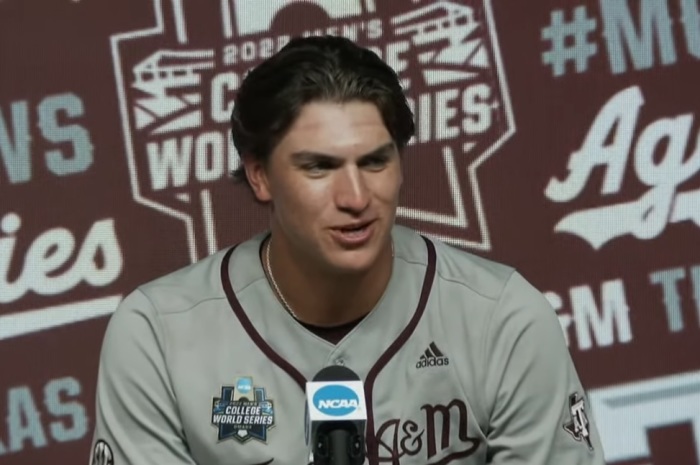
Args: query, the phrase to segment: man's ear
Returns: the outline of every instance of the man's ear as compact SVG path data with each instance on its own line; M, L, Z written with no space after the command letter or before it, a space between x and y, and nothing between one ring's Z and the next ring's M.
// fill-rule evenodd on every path
M256 198L259 202L266 203L272 200L267 170L265 164L252 155L242 155L242 160L247 178L250 185Z

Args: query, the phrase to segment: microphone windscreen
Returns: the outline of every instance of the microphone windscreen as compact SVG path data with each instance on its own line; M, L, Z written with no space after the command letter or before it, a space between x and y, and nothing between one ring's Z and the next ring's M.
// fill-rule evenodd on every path
M313 378L313 382L342 381L360 381L359 376L353 371L346 367L337 365L333 365L331 366L325 367L318 372Z

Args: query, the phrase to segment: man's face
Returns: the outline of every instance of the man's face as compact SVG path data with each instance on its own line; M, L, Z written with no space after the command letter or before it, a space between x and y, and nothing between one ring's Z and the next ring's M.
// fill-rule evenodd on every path
M320 102L307 104L284 137L272 152L266 167L257 166L260 182L254 189L259 201L271 201L273 208L273 231L277 235L275 240L295 259L303 257L336 271L347 272L359 272L368 269L375 261L383 245L386 245L395 217L402 177L399 154L376 106L370 103L352 101L345 103Z

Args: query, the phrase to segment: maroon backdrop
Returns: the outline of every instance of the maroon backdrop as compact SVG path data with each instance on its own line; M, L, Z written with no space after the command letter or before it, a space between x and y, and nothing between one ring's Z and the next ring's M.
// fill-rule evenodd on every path
M336 34L374 48L399 74L416 113L418 133L405 155L405 184L398 221L483 256L514 265L545 294L555 307L599 424L609 464L699 464L700 451L700 232L700 136L695 114L700 105L700 4L698 0L458 0L450 2L423 0L121 0L0 0L0 419L0 462L5 464L86 463L94 420L95 379L100 344L108 317L122 297L140 283L197 260L265 228L265 215L242 186L232 186L225 174L239 163L226 131L231 102L243 74L297 34Z

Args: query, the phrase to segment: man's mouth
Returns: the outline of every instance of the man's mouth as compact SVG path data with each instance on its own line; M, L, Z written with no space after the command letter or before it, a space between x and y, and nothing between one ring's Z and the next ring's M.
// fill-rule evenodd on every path
M375 221L367 221L360 223L342 225L333 229L338 233L338 238L343 242L353 243L353 245L358 245L368 240L371 235L371 228Z
M338 230L344 234L349 235L359 235L363 233L368 228L371 223L368 222L363 224L354 226L350 226L338 228Z

